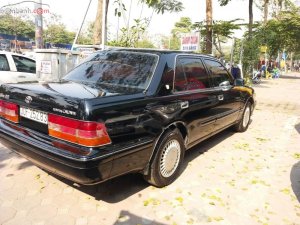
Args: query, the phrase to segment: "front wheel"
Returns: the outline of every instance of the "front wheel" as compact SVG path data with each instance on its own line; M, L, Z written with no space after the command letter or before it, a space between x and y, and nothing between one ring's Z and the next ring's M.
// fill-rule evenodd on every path
M245 107L243 112L242 119L234 126L234 130L238 132L242 132L246 131L249 125L251 117L251 104L252 103L248 102Z
M181 134L178 129L174 129L176 130L169 131L162 136L156 148L156 152L154 157L151 163L149 174L144 176L145 180L151 184L157 187L163 187L168 185L174 181L178 177L184 156L185 148L183 139Z

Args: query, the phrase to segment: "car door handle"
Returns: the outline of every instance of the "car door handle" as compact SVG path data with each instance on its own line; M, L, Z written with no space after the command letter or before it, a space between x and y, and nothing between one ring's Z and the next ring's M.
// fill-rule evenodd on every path
M185 109L189 107L189 102L187 101L183 101L185 102L181 102L180 105L181 109Z
M220 101L224 100L224 95L218 95L218 100Z

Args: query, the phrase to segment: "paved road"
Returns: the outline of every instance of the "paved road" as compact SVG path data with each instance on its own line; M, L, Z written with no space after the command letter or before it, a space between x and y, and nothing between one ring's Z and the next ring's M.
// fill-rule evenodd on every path
M48 224L64 225L69 224L83 225L88 224L110 225L163 224L177 225L194 224L218 224L242 225L268 224L277 225L285 224L290 225L300 224L300 100L300 74L290 74L282 78L274 80L266 80L256 87L258 103L250 128L244 133L233 133L227 130L213 138L204 142L186 154L185 167L184 171L176 182L166 188L158 189L146 184L139 175L127 175L96 186L86 187L78 187L63 179L48 174L4 147L0 145L0 224L13 224L18 225L35 224L39 225Z

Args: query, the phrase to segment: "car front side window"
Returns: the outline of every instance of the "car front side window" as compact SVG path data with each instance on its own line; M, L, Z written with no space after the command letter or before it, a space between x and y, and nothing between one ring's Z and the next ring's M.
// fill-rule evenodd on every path
M210 88L210 84L208 75L200 59L201 58L182 57L184 58L179 58L177 61L175 73L175 91L185 91L201 89Z
M204 59L205 63L209 71L210 71L213 82L214 87L219 87L223 82L227 81L231 84L233 84L233 79L230 74L229 75L225 67L219 62L212 60L208 59Z
M10 70L9 65L7 59L5 55L0 55L0 71L8 71Z

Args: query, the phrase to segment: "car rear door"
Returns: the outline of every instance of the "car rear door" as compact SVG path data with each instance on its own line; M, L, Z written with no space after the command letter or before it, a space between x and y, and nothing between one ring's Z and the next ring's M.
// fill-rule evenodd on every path
M209 72L211 77L215 95L217 96L217 105L215 109L217 110L217 119L215 125L214 130L217 131L226 127L232 124L237 120L240 110L242 106L240 92L233 88L234 81L232 76L228 72L224 66L218 61L212 58L204 58L205 64Z
M174 87L174 94L178 100L181 108L181 117L186 122L189 136L188 142L190 147L196 144L203 139L211 135L213 131L216 118L216 114L215 107L219 104L207 72L200 57L191 55L193 56L181 56L177 57L176 63Z
M15 75L16 79L17 83L18 82L37 81L36 70L36 64L34 60L24 57L17 55L12 55L12 58L14 62L16 69Z

